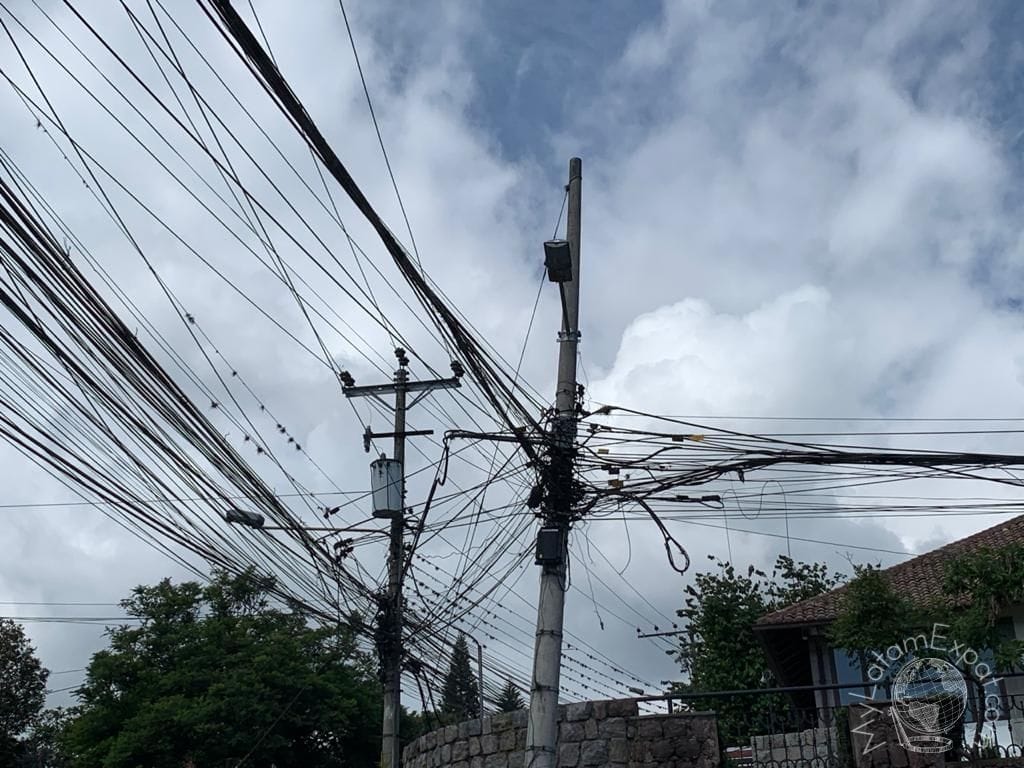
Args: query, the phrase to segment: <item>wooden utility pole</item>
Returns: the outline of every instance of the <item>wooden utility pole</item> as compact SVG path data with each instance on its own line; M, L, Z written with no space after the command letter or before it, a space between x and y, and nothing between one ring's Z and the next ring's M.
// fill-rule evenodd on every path
M571 525L575 500L575 443L577 428L577 353L580 335L578 322L579 310L582 163L578 157L569 162L567 241L571 273L567 273L558 256L563 241L552 241L547 263L549 279L559 284L562 304L562 325L558 338L559 346L556 412L549 433L549 459L545 481L544 524L538 536L537 561L542 567L524 768L554 768L556 763L558 703L569 529Z
M374 510L375 517L391 517L388 558L388 587L383 599L377 632L377 648L380 661L383 687L383 711L381 768L400 768L400 734L403 612L402 577L404 566L405 488L405 437L430 434L432 430L406 431L406 411L435 389L459 388L462 374L462 365L452 362L454 377L410 382L407 367L409 362L404 349L398 348L395 352L399 364L391 384L356 386L350 374L342 372L343 393L348 397L373 397L394 412L394 431L390 433L374 433L367 429L363 444L369 452L370 441L376 437L393 437L393 456L400 470L399 491L401 502L398 509L386 515ZM381 395L394 394L394 406L390 405ZM411 392L421 393L409 404L407 395Z

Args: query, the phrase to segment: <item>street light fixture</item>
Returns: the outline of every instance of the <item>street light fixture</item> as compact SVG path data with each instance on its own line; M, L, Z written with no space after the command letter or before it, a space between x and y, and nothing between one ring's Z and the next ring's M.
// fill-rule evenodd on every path
M225 515L226 522L262 530L287 530L292 531L296 530L311 531L344 532L383 533L381 529L352 527L318 526L287 526L265 525L263 515L251 511L234 508L230 508Z
M253 528L263 528L265 520L262 514L250 511L231 507L224 516L227 523L238 524Z

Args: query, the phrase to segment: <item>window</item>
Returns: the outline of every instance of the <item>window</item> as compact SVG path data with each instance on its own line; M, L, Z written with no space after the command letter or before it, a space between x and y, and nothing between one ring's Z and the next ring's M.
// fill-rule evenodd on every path
M848 684L864 682L865 676L860 667L857 657L849 653L844 649L833 649L833 660L836 673L836 684ZM838 690L840 704L844 706L853 703L863 701L868 692L863 688L842 688Z

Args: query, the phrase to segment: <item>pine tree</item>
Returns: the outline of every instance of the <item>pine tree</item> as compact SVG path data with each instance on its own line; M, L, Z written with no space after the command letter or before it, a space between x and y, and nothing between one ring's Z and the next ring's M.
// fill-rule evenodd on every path
M473 672L466 638L460 633L453 650L449 670L445 678L441 705L442 711L461 719L474 718L480 716L480 696L476 678Z
M511 679L508 679L499 696L496 703L499 712L512 712L525 708L525 703L519 690L514 684Z

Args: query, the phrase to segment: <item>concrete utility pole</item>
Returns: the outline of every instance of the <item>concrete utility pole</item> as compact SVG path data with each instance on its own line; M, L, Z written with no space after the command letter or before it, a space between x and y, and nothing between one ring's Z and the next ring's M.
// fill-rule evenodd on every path
M558 337L559 347L556 413L550 428L549 462L545 482L544 522L538 536L536 561L542 566L531 693L524 768L554 768L556 763L558 702L566 580L567 544L575 500L575 443L577 428L577 352L580 335L578 323L579 307L582 162L578 157L569 162L567 241L551 241L545 244L549 280L559 283L562 305L562 327ZM568 265L564 259L565 245L568 249Z
M394 412L394 431L390 433L374 433L367 428L364 438L364 446L368 452L371 440L376 437L393 437L393 456L400 470L399 491L401 502L398 509L389 514L382 514L374 509L374 517L391 517L388 558L388 585L377 635L383 685L382 768L400 768L400 747L399 732L401 696L403 604L402 581L404 562L405 496L405 437L432 434L433 430L406 431L406 411L434 390L459 387L463 369L459 363L452 362L453 378L410 382L407 368L409 361L404 350L398 347L395 352L399 364L392 383L357 387L348 371L340 374L345 397L373 397ZM395 394L394 407L383 398L384 394ZM410 404L407 397L410 392L420 392Z

